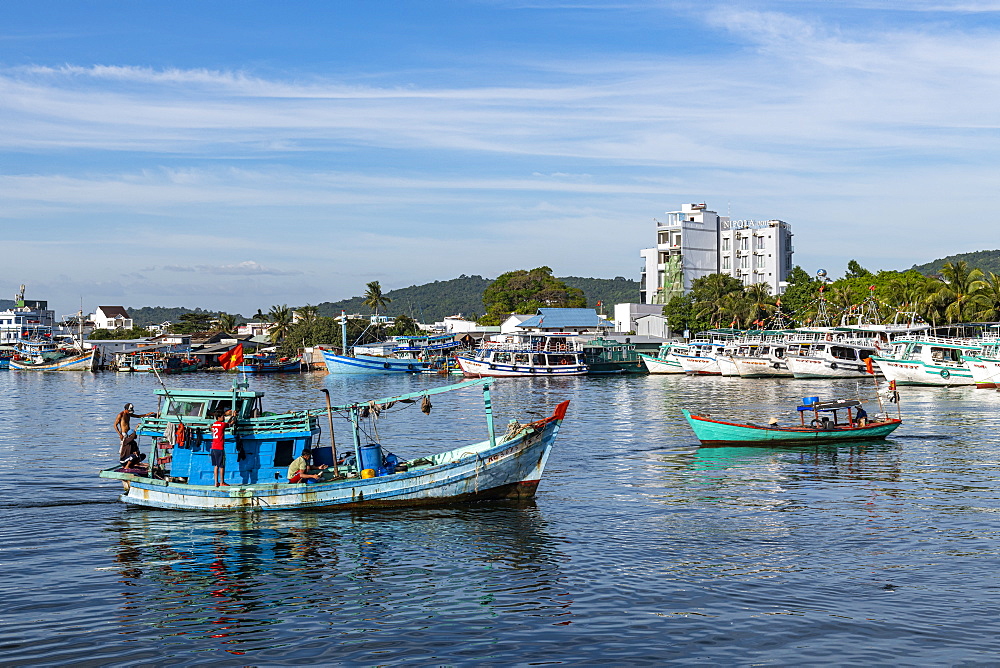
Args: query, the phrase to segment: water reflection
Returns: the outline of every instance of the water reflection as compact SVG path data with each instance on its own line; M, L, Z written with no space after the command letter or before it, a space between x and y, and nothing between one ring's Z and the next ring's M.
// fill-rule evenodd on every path
M143 510L129 511L108 526L121 600L118 613L125 634L140 626L151 628L166 642L212 639L230 653L270 647L287 637L291 627L305 623L313 636L379 645L390 641L374 632L407 623L446 624L498 618L502 614L560 617L553 623L565 623L573 601L568 596L552 594L562 577L561 564L568 560L548 533L536 507L489 506L481 508L358 513L243 514L230 516L194 516Z

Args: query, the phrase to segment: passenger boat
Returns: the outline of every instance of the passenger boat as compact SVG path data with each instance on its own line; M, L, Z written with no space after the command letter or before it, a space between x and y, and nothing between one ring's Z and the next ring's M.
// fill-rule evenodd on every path
M464 374L469 377L577 376L588 374L588 367L584 359L582 345L572 333L523 333L497 337L483 342L473 354L456 356Z
M397 336L390 342L385 342L384 349L388 351L388 355L374 355L359 353L355 350L353 355L338 354L331 350L323 349L323 357L329 373L334 374L379 373L389 372L416 373L436 370L447 357L449 352L461 345L450 333L436 335Z
M970 351L962 354L961 359L969 369L976 387L982 389L995 388L1000 386L1000 339L993 339L983 343L981 350L974 352Z
M254 374L261 373L273 373L300 372L302 365L301 357L290 358L286 357L279 358L274 355L263 353L251 353L243 356L243 363L234 367L237 372Z
M871 358L887 379L898 384L911 384L949 386L974 385L975 381L968 363L962 358L977 354L983 342L975 340L921 336L897 339L893 342L890 349Z
M686 373L692 375L721 375L721 369L717 358L722 355L725 347L723 343L708 341L700 341L696 340L686 345L676 347L672 353Z
M785 362L785 353L787 345L771 340L762 339L757 341L741 343L731 357L731 358L741 378L792 377L792 373Z
M100 477L120 480L125 490L119 499L126 504L158 508L196 510L275 510L409 506L495 499L528 499L535 493L570 401L561 402L550 416L523 424L512 420L504 433L495 433L490 388L489 377L382 399L331 406L327 393L327 408L281 413L264 412L261 403L263 394L235 381L232 390L161 389L155 393L161 398L156 417L142 419L137 431L140 437L152 440L154 466L143 469L110 468L100 472ZM406 462L384 451L380 443L363 444L362 433L377 433L368 422L395 414L421 400L420 411L431 411L429 396L466 388L480 388L484 396L486 441L456 446L445 434L441 437L449 449L429 456L415 456ZM214 486L208 430L213 420L227 409L235 414L234 427L225 434L226 469L224 486ZM313 465L328 464L319 481L287 482L287 467L305 447L313 450ZM349 418L351 426L350 454L342 459L333 454L333 415ZM319 444L322 417L328 434L328 444Z
M582 343L584 362L587 366L589 375L634 374L647 374L647 369L639 355L634 344L612 340L608 340L600 337Z
M786 366L796 378L856 378L868 376L866 361L877 353L876 341L872 339L857 339L844 332L835 334L831 332L816 340L789 347L785 357Z
M862 427L853 419L852 410L861 406L861 402L854 400L819 401L814 397L809 397L798 407L799 423L781 427L777 424L761 425L723 420L704 415L696 415L683 408L683 414L702 445L711 446L780 445L806 445L884 439L903 423L900 419L879 415ZM837 418L840 410L846 410L846 420L842 422ZM811 418L807 424L806 415Z
M675 357L674 352L675 347L682 345L675 342L669 342L661 345L655 356L639 353L638 354L650 374L682 374L686 373L679 360Z
M95 348L85 352L62 347L48 338L40 339L19 339L16 345L16 355L10 359L9 368L15 370L38 371L92 371L95 363Z
M119 372L156 372L168 374L180 373L198 370L202 365L198 360L185 355L153 350L142 350L117 353L115 357L114 369Z
M10 360L13 358L16 353L16 348L12 346L4 346L0 345L0 369L8 369Z

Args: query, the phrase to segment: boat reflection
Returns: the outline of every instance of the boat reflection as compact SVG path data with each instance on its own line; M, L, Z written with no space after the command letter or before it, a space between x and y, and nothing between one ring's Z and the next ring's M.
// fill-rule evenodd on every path
M370 633L396 623L395 619L435 618L445 610L465 610L470 618L517 614L554 617L553 623L569 623L573 600L555 589L564 576L560 565L570 560L546 532L546 524L533 504L497 504L472 507L353 513L242 514L234 516L205 516L138 510L122 514L107 530L119 576L121 629L142 627L170 642L212 639L226 652L241 653L287 641L297 625L306 624L317 633L329 635L334 642L385 642L390 639Z

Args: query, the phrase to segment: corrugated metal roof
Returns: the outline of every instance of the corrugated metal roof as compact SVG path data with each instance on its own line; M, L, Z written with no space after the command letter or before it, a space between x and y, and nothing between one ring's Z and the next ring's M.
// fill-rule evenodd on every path
M559 330L571 328L586 328L590 329L605 328L614 328L613 323L599 316L595 309L573 308L540 308L536 315L520 323L517 327L521 329L546 329Z

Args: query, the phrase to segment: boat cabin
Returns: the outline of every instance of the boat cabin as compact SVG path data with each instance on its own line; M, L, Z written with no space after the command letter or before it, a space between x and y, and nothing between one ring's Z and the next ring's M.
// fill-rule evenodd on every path
M277 414L264 411L261 404L263 393L244 389L222 390L161 390L155 390L160 400L156 417L143 419L138 434L153 439L155 463L172 479L193 484L213 485L213 470L209 452L212 441L210 425L229 410L234 416L232 424L226 429L224 446L226 457L225 481L230 485L285 482L288 465L318 438L319 428L316 417L303 412ZM328 447L313 450L313 461L317 464L332 464L333 451Z

